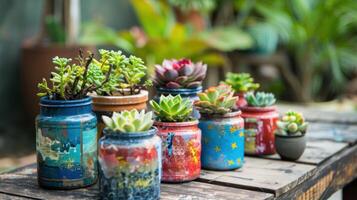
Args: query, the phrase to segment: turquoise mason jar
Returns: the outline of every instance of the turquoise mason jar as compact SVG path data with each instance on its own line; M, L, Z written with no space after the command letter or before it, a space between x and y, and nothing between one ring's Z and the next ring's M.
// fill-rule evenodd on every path
M202 168L214 170L231 170L236 169L242 167L244 160L244 122L240 115L240 111L234 112L223 115L215 116L206 116L202 115L200 120L199 127L202 132L202 144L201 163Z
M170 95L174 96L179 95L183 98L187 98L193 103L194 101L199 99L197 95L198 93L202 92L202 86L200 86L196 88L179 88L175 89L171 88L167 88L157 87L156 90L157 93L155 97L154 98L155 101L159 101L161 95L167 96ZM197 119L201 118L200 117L200 113L194 108L192 114L193 117Z
M91 98L87 98L76 100L51 100L44 96L40 101L40 113L36 119L36 145L38 173L38 181L39 185L46 188L61 189L68 189L84 187L95 183L97 179L97 121L91 107Z
M145 132L125 133L117 131L113 131L106 128L103 131L104 136L99 139L99 184L100 198L107 200L156 200L160 198L160 189L162 162L162 143L160 138L156 135L157 129L153 128Z

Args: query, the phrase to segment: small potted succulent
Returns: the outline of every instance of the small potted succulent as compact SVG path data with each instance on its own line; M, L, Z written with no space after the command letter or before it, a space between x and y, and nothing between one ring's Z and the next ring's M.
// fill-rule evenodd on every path
M276 127L276 122L278 119L279 115L274 105L276 100L274 95L270 93L258 92L255 94L251 92L246 94L245 97L248 103L248 105L244 107L241 107L242 112L242 116L245 122L245 145L245 153L252 155L266 155L275 154L274 134Z
M154 124L158 129L158 134L161 138L163 142L163 171L162 180L165 182L181 182L193 180L199 177L201 165L200 157L201 151L201 132L198 126L198 120L191 117L193 106L189 99L182 98L180 95L172 96L171 95L165 96L161 95L159 102L151 100L150 103L156 116L156 120Z
M139 199L159 199L160 195L161 167L161 160L162 156L161 147L161 140L156 134L156 129L153 125L152 112L138 111L134 109L130 111L123 111L120 113L114 112L112 117L103 116L103 120L107 128L103 129L104 136L100 138L98 146L99 174L99 187L101 199L126 199L130 200Z
M193 102L198 99L197 94L202 91L202 82L205 78L207 69L207 65L201 62L195 63L188 59L183 59L177 60L174 59L170 60L164 60L162 65L155 65L155 75L153 81L157 91L157 95L154 99L158 101L161 95L176 95L180 94L184 98L189 98L193 104ZM195 109L193 112L193 116L199 119L199 114Z
M77 188L87 186L95 183L97 179L97 122L96 117L92 110L91 98L86 95L90 92L106 83L106 80L100 81L90 72L92 69L93 53L86 56L80 51L79 61L79 65L71 63L72 59L56 57L52 59L55 66L55 71L51 73L52 77L49 82L45 79L38 84L40 100L40 113L36 119L36 142L38 173L38 182L40 186L48 188L61 189L66 189Z
M145 84L141 84L143 78L145 77L147 68L141 58L133 56L127 57L120 51L99 50L100 55L100 59L92 61L97 65L96 71L92 72L101 79L108 79L109 81L102 87L96 88L95 93L91 95L93 99L93 110L97 115L98 121L98 136L100 136L104 127L102 120L102 115L111 116L113 112L117 112L134 109L141 110L146 109L146 104L148 100L148 92L142 89L151 85L150 81L145 82ZM108 72L110 72L109 76L106 76Z
M283 160L289 160L293 161L299 159L305 150L306 144L305 134L307 129L308 124L305 120L302 114L292 111L288 111L277 123L277 129L275 135L276 136L275 140L276 150L277 152Z
M247 106L247 102L244 96L245 94L249 92L253 92L261 86L257 83L254 83L254 80L249 73L227 73L224 83L232 86L232 88L235 92L235 94L239 97L237 101L237 105L239 108L242 107Z
M202 149L201 160L203 168L215 170L228 170L240 168L243 164L244 160L244 121L240 116L241 112L234 109L236 101L238 97L234 97L234 93L230 86L222 84L216 87L210 87L202 93L198 93L199 99L194 104L199 111L201 115L199 126L202 132Z

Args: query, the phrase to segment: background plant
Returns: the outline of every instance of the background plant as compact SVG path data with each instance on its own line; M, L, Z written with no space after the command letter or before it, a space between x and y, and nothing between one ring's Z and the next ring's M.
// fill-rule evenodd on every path
M272 93L258 92L254 94L253 92L250 92L246 94L245 97L247 101L249 106L258 107L263 107L272 106L276 101L275 97Z
M172 60L164 60L162 65L155 65L155 71L154 82L157 87L172 88L196 88L202 85L202 82L206 75L207 65L201 62L193 63L188 59Z
M115 112L114 112L112 117L103 116L102 118L107 128L113 131L117 131L120 133L131 133L148 131L152 127L153 123L153 121L152 117L153 113L151 111L147 113L143 110L139 112L135 109L134 109L130 111L123 111L119 113Z
M305 120L302 114L294 111L289 111L284 114L284 115L277 123L278 128L276 134L282 135L293 136L300 135L304 135L306 131L308 124Z
M233 90L237 93L242 93L250 91L254 91L259 88L260 85L258 83L254 83L254 80L249 73L232 73L230 72L226 74L226 78L224 82L226 84L231 85Z
M207 89L203 92L202 93L198 93L199 100L195 101L195 103L194 104L199 112L203 114L225 114L232 111L238 98L239 97L234 97L234 92L231 87L231 86L223 84L219 84L221 85L215 87L211 87Z
M181 122L190 121L192 120L191 115L193 107L193 106L190 100L186 98L183 98L179 95L174 96L170 95L167 96L161 95L158 104L156 101L152 100L151 99L150 104L155 114L159 120L159 121L166 122Z

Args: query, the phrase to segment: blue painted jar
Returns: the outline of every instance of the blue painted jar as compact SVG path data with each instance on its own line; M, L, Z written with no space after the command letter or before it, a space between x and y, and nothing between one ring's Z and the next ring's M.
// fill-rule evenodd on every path
M242 167L244 160L244 121L240 116L241 112L239 111L217 116L204 116L203 114L200 120L199 127L202 132L202 149L201 158L202 168L214 170L229 170L236 169Z
M191 88L180 88L176 89L157 87L156 89L157 93L154 98L155 101L159 101L161 95L167 96L167 95L171 94L172 96L179 95L183 98L188 98L193 103L194 101L199 99L197 95L197 93L203 92L202 91L202 86L198 86L200 87L189 89ZM197 119L201 118L200 117L200 113L194 107L192 114L193 117Z
M99 141L99 158L99 187L101 200L102 199L150 200L159 199L160 193L161 172L162 164L161 140L156 134L156 128L153 128L148 131L135 133L125 133L113 131L105 128L103 132L104 136Z
M39 185L43 187L57 189L68 189L84 187L95 183L97 179L97 132L97 123L96 116L92 113L91 102L91 98L88 97L83 99L66 101L62 100L51 100L44 96L40 101L40 113L36 119L36 147L37 153L38 181Z

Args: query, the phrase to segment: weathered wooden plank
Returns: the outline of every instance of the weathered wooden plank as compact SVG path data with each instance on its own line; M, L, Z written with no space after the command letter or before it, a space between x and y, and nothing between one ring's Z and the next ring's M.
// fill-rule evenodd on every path
M321 108L317 108L310 106L299 105L283 104L279 104L278 109L279 112L283 113L289 110L294 110L303 113L307 120L313 122L319 122L336 123L340 123L353 125L357 125L357 113L355 112L338 112L338 110L334 111L326 111Z
M66 200L77 199L98 199L98 187L97 185L87 188L67 191L55 190L47 190L40 188L37 183L37 174L36 165L33 164L10 173L0 175L0 194L7 195L5 196L15 195L14 198L25 197L23 198L41 199L62 200L65 198ZM187 182L189 183L177 184L161 184L162 191L161 194L161 199L166 199L170 200L177 199L252 199L272 199L273 195L268 193L258 192L235 188L231 188L198 182Z
M278 197L278 199L287 199L308 200L326 199L349 183L357 177L357 145L346 149L339 153L335 155L325 162L319 166L318 171L309 179L300 184L294 188L290 191Z
M307 145L305 150L303 154L298 160L293 162L295 162L305 164L310 164L317 165L321 163L340 151L348 147L348 143L336 142L325 140L316 141L318 140L313 140L311 141L307 141ZM275 155L261 157L263 158L267 158L271 159L280 160L280 156L277 154L273 154Z
M316 140L320 141L322 139L340 142L346 142L350 144L351 145L356 144L357 140L357 126L355 125L342 124L320 123L314 122L316 123L310 123L308 129L307 136L309 140Z
M13 195L11 195L0 193L0 199L3 200L23 200L27 199L31 200L29 199L33 199L35 198L24 197Z
M288 191L307 179L312 176L316 169L316 166L276 160L246 157L243 168L233 171L215 171L203 170L199 179L197 180L199 181L240 188L272 193L278 196Z

